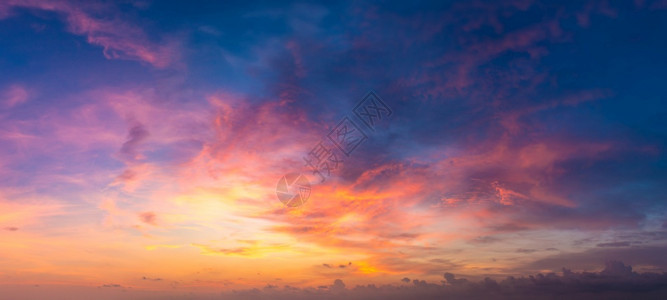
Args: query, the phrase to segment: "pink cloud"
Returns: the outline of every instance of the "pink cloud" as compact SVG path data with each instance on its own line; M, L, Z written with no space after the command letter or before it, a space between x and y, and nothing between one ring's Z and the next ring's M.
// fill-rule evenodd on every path
M147 224L154 225L156 225L157 219L157 215L153 212L144 212L138 215L141 221Z
M0 228L19 228L41 223L42 219L50 216L67 214L64 203L49 197L31 195L25 196L30 190L15 188L0 188L0 210L2 213L0 216Z
M65 1L49 1L35 0L21 1L11 0L5 4L5 16L9 15L9 7L20 7L51 11L56 12L64 16L70 32L79 35L85 36L90 44L103 47L104 56L108 59L119 59L140 61L148 63L157 68L165 68L173 66L177 63L180 51L175 41L169 41L158 43L151 40L141 28L124 19L113 7L97 4L76 4ZM103 19L93 16L101 14L108 17ZM3 13L3 7L0 5L0 19Z
M4 2L0 2L0 20L5 18L9 17L11 13L9 4Z
M30 97L30 93L24 86L20 85L10 85L2 94L2 99L1 99L4 103L6 107L10 108L21 104L27 102Z

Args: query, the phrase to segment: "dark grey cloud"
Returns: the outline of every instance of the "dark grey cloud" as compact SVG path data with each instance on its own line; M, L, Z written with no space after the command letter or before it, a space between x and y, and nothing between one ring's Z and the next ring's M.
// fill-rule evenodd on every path
M630 243L628 242L612 242L608 243L601 243L597 244L597 247L626 247L630 246Z
M555 271L559 270L563 267L572 269L585 270L594 270L599 267L597 262L601 259L613 259L623 261L632 265L650 266L658 270L667 270L667 256L663 255L667 252L667 246L647 246L643 247L599 247L576 253L560 253L541 259L535 261L525 266L525 272L533 272L537 270L551 270Z
M144 276L143 275L142 280L153 281L162 281L162 278L153 278Z
M136 123L129 129L127 139L123 144L120 150L120 153L123 158L131 161L136 161L139 157L138 146L149 136L149 132L142 123Z
M261 299L291 300L314 299L364 299L368 300L379 299L488 299L662 299L667 296L667 273L635 273L630 266L618 261L608 261L601 272L574 272L563 267L561 274L552 273L531 275L526 277L508 277L502 280L487 278L477 281L471 281L464 278L458 279L453 273L444 273L444 280L439 283L431 283L417 279L412 280L412 285L359 285L348 288L341 279L336 279L332 285L315 288L304 288L268 286L261 290L256 289L223 293L222 299L248 300ZM402 278L402 283L410 283L410 278Z
M454 286L468 283L468 280L466 279L456 279L454 274L450 273L445 273L444 275L445 281L446 279L447 284Z

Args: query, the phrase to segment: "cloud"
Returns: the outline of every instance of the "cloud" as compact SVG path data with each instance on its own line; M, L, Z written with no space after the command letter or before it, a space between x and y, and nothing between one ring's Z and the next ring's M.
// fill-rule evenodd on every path
M100 3L82 3L71 1L51 1L33 0L27 1L12 0L4 4L4 17L8 16L10 8L15 7L50 11L55 12L63 16L70 32L86 37L88 43L102 47L104 56L108 59L120 59L140 61L148 63L157 68L166 68L174 65L178 60L180 51L176 43L171 41L155 42L148 36L144 30L125 19L121 12L113 6ZM0 19L3 15L3 7L0 7ZM99 17L102 14L105 18Z
M460 285L468 283L468 280L466 279L456 279L454 274L450 273L444 273L444 275L443 275L447 283L448 284L454 286Z
M336 279L333 284L330 288L333 292L338 291L344 290L346 286L341 279Z
M140 123L134 123L129 130L127 140L122 146L120 150L120 153L123 158L130 161L136 161L141 159L143 157L139 153L138 148L141 143L148 138L149 134L148 130Z
M403 278L401 285L387 284L371 284L350 286L340 279L335 279L331 284L312 287L279 286L267 283L264 288L240 289L215 293L215 299L246 300L273 299L277 300L338 299L366 300L381 299L393 300L406 299L496 299L552 299L556 298L579 299L626 299L630 298L653 299L663 299L667 294L667 273L636 273L631 266L618 261L608 261L600 272L575 272L564 267L560 273L542 273L519 277L511 276L501 279L484 278L477 280L460 279L452 273L444 273L442 282L432 283L424 280ZM124 299L146 299L149 295L137 289L129 288L124 293ZM213 294L194 292L182 297L190 299L210 299ZM181 299L179 295L162 291L159 295L150 295L156 297ZM99 286L101 288L118 289L127 287L120 284L112 283ZM160 278L151 278L143 276L142 281L160 281ZM104 296L108 296L102 291L96 291ZM44 289L51 288L45 285Z
M499 281L490 278L474 281L458 279L451 273L444 273L445 282L439 283L431 283L421 280L414 279L411 286L383 285L377 286L373 284L356 286L348 288L342 280L336 279L333 284L325 288L297 288L286 286L282 288L273 286L263 289L236 291L232 294L222 293L222 299L322 299L450 299L487 299L491 297L495 299L551 299L555 297L573 299L618 299L627 298L658 299L667 295L667 273L634 273L631 267L617 261L608 261L603 271L578 273L564 268L561 276L554 273L532 275L525 277L508 277ZM411 281L405 277L402 281L406 283Z
M595 269L597 264L593 263L601 258L615 259L628 262L634 265L648 267L648 269L667 270L667 258L660 254L667 250L665 246L653 245L648 245L641 247L600 247L592 248L579 252L564 252L537 259L530 263L528 263L523 267L527 270L558 270L563 267L573 269Z
M162 278L152 278L144 276L143 275L142 280L153 281L162 281Z
M272 244L254 243L250 246L231 248L216 248L209 246L205 245L193 244L193 246L197 247L202 250L202 254L211 255L231 256L250 257L263 257L270 254L287 250L291 249L290 245L282 244Z
M66 209L69 204L61 202L45 196L31 194L26 195L30 190L19 189L9 190L0 187L0 209L3 213L0 217L0 227L7 231L16 231L29 225L39 224L50 217L66 215L69 213ZM20 196L21 201L15 201Z
M630 246L630 243L628 242L612 242L608 243L601 243L597 244L597 247L626 247Z
M151 212L144 212L139 215L141 221L147 224L154 225L156 225L157 217L157 216L155 213Z
M5 107L11 108L24 103L28 101L30 97L29 91L22 85L14 84L6 88L0 95L0 102L3 102Z
M1 20L8 17L10 14L10 8L8 4L4 2L0 2L0 20Z

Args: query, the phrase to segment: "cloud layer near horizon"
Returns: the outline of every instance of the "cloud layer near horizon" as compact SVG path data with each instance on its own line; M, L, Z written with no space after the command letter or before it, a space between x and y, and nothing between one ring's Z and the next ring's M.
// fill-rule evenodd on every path
M453 273L444 273L441 282L433 283L417 279L403 278L400 284L396 283L379 285L371 284L348 287L343 280L335 279L332 284L309 287L278 286L269 284L261 288L228 291L219 293L190 293L186 295L175 293L169 295L170 299L231 299L238 300L273 299L294 299L298 300L315 299L456 299L553 299L554 297L572 299L623 299L639 297L643 299L663 299L667 293L667 273L641 273L633 272L631 267L617 261L608 261L601 272L576 272L563 268L561 275L553 273L531 275L526 277L515 277L511 276L501 280L495 280L488 277L478 281L473 281L463 278L457 278ZM85 288L67 288L67 297L94 293L97 299L115 299L119 297L126 299L161 299L167 295L164 291L145 291L128 286L111 283L98 286L94 292ZM15 289L25 296L23 299L41 299L47 295L56 295L54 299L61 299L62 291L54 293L59 288L54 286L6 286L5 289ZM162 281L162 279L143 277L144 281Z

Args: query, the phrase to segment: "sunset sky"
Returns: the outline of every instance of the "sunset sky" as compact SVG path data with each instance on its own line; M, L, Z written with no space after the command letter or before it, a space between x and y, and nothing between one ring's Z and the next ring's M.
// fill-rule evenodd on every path
M517 278L551 273L558 280L589 275L647 288L646 293L667 290L667 66L667 1L326 1L120 1L0 0L0 295L0 299L257 299L328 297L369 299L375 288L407 298L414 294L467 293L463 285L506 288L508 275ZM367 136L323 181L304 165L304 158L346 117ZM308 176L312 189L306 204L287 208L275 194L280 176L295 172ZM369 128L354 114L355 106L372 90L392 110Z

